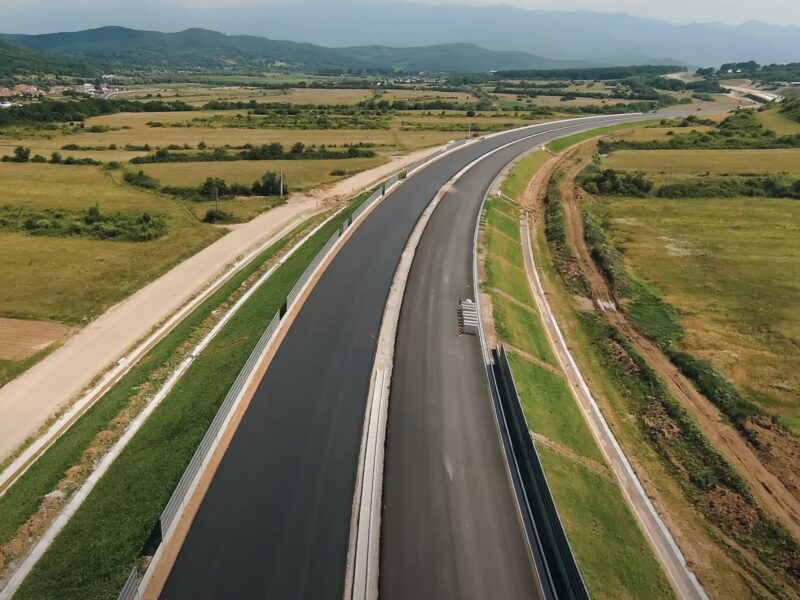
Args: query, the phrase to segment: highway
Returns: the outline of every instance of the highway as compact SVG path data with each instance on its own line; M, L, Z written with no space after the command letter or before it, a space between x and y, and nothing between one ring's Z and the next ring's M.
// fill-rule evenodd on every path
M352 504L362 427L377 337L390 284L409 235L428 202L447 181L470 162L503 144L538 133L543 135L515 145L471 182L485 190L500 161L556 136L637 117L610 117L571 124L547 125L513 131L472 144L443 158L416 174L386 198L358 228L326 269L301 309L263 377L204 498L160 596L169 599L237 597L338 599L342 597ZM484 475L485 494L478 508L516 512L505 489L508 485L499 452L482 458L477 478L468 482L471 490ZM482 556L467 564L484 564L483 570L501 568L498 563L511 563L519 578L507 586L516 595L487 597L524 597L535 576L520 554L487 557L481 546L472 550ZM500 546L488 546L488 552L521 552L520 534L510 515L502 516L504 532L495 536ZM474 376L476 349L463 350L468 371L456 377L466 385L478 385L485 394L484 375ZM488 409L481 413L477 404L470 417L487 445L491 443L485 421L493 417ZM466 564L453 558L447 577L461 575ZM399 436L390 431L389 468L395 463L393 444ZM427 537L399 540L399 544L429 544ZM427 535L443 537L450 525L442 521L442 531L430 530ZM437 445L419 459L437 460ZM441 504L446 509L455 505L450 491ZM482 529L490 529L497 521L488 513ZM476 206L469 202L465 209L474 223ZM437 507L420 506L420 518ZM394 580L404 580L411 572L401 570ZM434 500L422 486L418 497ZM437 432L430 427L424 437L431 440ZM406 349L398 344L404 355L421 349ZM471 250L459 260L471 260ZM433 576L430 585L439 585Z
M494 154L468 171L440 201L417 249L406 290L398 331L388 422L381 548L380 597L390 600L411 598L468 599L502 598L510 600L540 597L539 587L505 461L478 338L459 334L457 307L460 299L473 298L473 235L481 203L489 185L506 164L536 141L519 144Z

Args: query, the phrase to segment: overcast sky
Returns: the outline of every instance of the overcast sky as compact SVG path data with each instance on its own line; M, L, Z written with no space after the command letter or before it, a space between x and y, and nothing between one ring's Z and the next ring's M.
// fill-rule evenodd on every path
M780 25L800 25L800 0L549 0L429 0L409 0L422 3L489 4L511 4L524 8L552 10L588 10L604 12L620 12L684 23L712 21L737 24L750 20L757 20ZM166 6L173 9L231 8L257 4L266 5L289 0L172 0L166 5L160 0L139 0L135 2L115 0L0 0L0 32L39 32L96 26L100 24L139 25L135 21L144 22L146 15L151 21L155 15L151 12ZM191 26L191 10L187 10L185 26ZM389 0L359 0L375 4ZM329 0L337 3L343 0Z

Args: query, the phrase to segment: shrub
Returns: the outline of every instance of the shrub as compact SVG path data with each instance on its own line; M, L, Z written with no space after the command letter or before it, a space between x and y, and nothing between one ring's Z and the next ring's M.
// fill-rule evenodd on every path
M209 209L206 213L203 219L203 222L208 223L230 223L234 222L234 218L232 214L221 210Z

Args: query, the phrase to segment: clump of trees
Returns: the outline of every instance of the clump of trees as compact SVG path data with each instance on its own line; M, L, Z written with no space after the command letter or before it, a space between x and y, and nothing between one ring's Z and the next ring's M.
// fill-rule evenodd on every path
M217 147L211 150L205 147L198 152L190 153L186 152L176 153L164 148L158 149L155 153L142 157L135 157L129 162L136 164L171 163L180 162L218 162L242 160L297 160L330 159L371 158L376 156L375 151L363 144L348 145L345 149L337 150L324 146L306 146L301 142L294 143L288 151L281 143L274 142L269 144L257 145L246 144L239 152L232 152L226 147Z
M579 182L586 191L593 194L615 195L639 197L647 197L653 189L654 183L648 180L643 172L621 172L611 169L606 169L601 171L590 170L582 175Z
M250 185L235 183L228 184L225 179L218 177L208 177L200 186L196 187L162 186L158 180L140 170L138 172L132 171L126 171L123 175L123 180L130 185L153 191L160 191L189 201L202 201L234 198L239 197L261 196L274 197L287 194L291 191L285 177L281 183L281 175L273 171L267 171L256 181Z

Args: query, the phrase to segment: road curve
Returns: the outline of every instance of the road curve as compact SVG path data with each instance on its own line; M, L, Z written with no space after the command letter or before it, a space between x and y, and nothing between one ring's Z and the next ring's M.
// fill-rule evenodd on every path
M340 599L342 595L353 496L361 432L376 343L388 291L407 238L425 207L447 180L477 158L506 143L535 134L543 134L529 144L546 142L550 130L561 129L550 137L632 118L614 117L517 129L473 144L440 159L411 178L383 201L351 236L322 275L297 316L260 383L201 504L161 595L168 599L234 597Z
M536 137L495 153L469 170L440 201L418 246L407 285L398 330L388 421L381 543L380 597L385 599L428 598L461 600L493 598L514 599L541 598L540 587L532 561L500 439L478 337L459 334L458 300L474 297L472 259L474 229L484 194L501 169L521 152L542 141Z

